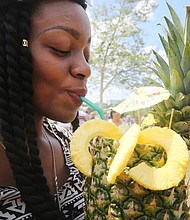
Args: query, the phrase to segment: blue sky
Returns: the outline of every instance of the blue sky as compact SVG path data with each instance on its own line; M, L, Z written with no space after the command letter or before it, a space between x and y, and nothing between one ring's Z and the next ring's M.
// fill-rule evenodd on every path
M162 30L160 26L157 26L158 23L160 23L165 26L165 21L163 17L166 16L171 19L169 11L167 7L166 2L165 0L157 0L158 5L159 5L157 9L155 11L153 17L151 21L145 25L144 29L145 33L145 41L147 45L151 44L152 45L156 45L158 50L160 47L161 49L161 45L158 35L159 32L162 36L163 34ZM185 6L190 6L190 1L188 0L168 0L168 2L174 9L180 18L180 19L183 25L185 21L185 17L186 11Z

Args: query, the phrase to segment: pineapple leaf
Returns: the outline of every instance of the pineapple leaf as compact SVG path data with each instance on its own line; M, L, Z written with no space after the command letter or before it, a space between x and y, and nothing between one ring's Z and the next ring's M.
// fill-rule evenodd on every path
M189 94L190 92L190 69L186 74L183 80L184 85L185 89L185 94Z
M165 105L164 101L157 103L157 107L159 108L159 112L163 113L162 114L166 112L167 110L167 109Z
M168 109L171 108L169 109L176 108L176 104L172 97L170 95L169 99L165 100L164 101L166 108Z
M190 117L190 106L186 106L182 108L181 111L183 115L183 116L185 119L189 119Z
M186 7L186 18L185 29L184 33L185 31L184 38L184 42L187 43L185 42L190 42L190 7Z
M189 123L188 125L187 121L180 121L178 122L177 122L172 125L172 129L176 131L178 133L183 133L187 132L188 134L189 130Z
M178 93L182 92L180 93L184 93L185 88L184 87L183 81L179 73L179 72L174 69L173 70L171 76L171 91L170 91L173 98L177 98L175 97L179 94Z
M178 61L177 57L176 56L170 48L168 48L168 57L169 61L170 73L172 73L174 69L175 70L180 74L180 75L183 80L184 75L183 77L183 71L181 67L179 62Z
M177 96L176 97L176 101L175 99L176 104L180 110L182 108L185 106L188 106L190 102L190 96L188 95L186 95L180 92L180 94L179 92Z
M169 77L170 79L170 72L169 67L165 60L155 51L153 50L154 55L155 55L157 60L159 64L162 68L164 72L168 79Z
M173 114L172 122L177 122L181 120L182 119L182 115L181 111L174 109ZM170 118L172 114L172 109L168 109L165 116L166 117Z
M185 77L186 73L190 70L190 64L189 60L190 56L190 44L188 41L185 46L184 52L182 58L181 62L181 66L183 70L184 75Z
M183 26L178 16L175 11L167 1L166 3L168 7L173 21L174 25L178 31L178 32L181 37L181 39L185 39L184 38Z
M157 70L153 72L157 73L156 74L162 81L166 89L169 90L170 88L170 78L167 76L166 75L161 66L155 62L153 60L154 65L155 65Z
M183 40L180 35L178 31L175 27L173 23L166 17L164 17L168 27L170 34L170 35L167 36L170 36L171 34L171 38L175 41L178 46L179 50L182 56L183 53L184 45L184 44Z
M166 41L164 37L159 34L158 34L163 47L167 56L168 56L168 49L169 45L168 47L168 42Z
M168 39L169 47L176 56L178 60L179 64L181 62L182 56L179 50L179 48L175 41L173 41L168 35Z
M169 32L162 24L158 23L157 25L161 27L166 37L167 36L171 36Z
M158 87L163 87L163 85L155 80L149 77L145 77L146 80L150 82L150 85L154 85ZM152 69L152 68L151 67L151 69ZM155 69L155 71L156 71L156 70Z
M167 126L167 121L163 115L159 113L159 110L157 106L156 105L151 108L156 110L156 112L154 111L150 111L151 114L154 115L154 116L156 120L157 121L158 121L160 126L162 127Z

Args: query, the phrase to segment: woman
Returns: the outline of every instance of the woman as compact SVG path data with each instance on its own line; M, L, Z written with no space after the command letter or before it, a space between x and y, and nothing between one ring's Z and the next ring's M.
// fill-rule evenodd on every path
M121 119L121 114L115 111L111 110L110 114L110 118L108 120L109 122L115 124L120 130L123 134L129 129L129 125Z
M69 141L71 134L60 132L47 118L65 123L71 122L75 119L78 109L81 105L80 96L85 96L87 92L86 85L87 79L90 75L90 69L88 63L91 34L90 23L85 11L86 5L84 0L0 0L0 7L0 105L1 130L0 147L0 219L23 219L53 220L60 219L84 219L83 208L84 203L83 192L84 178L74 166L70 158Z

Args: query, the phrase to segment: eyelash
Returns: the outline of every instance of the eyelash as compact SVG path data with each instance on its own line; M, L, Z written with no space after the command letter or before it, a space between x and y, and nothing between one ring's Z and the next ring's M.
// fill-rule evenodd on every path
M71 51L64 51L51 47L50 47L55 53L61 57L63 57L67 56L70 52Z
M50 47L55 53L61 57L65 57L66 56L71 53L69 52L71 51L64 51L57 49L53 47ZM89 63L89 58L86 58L86 62Z

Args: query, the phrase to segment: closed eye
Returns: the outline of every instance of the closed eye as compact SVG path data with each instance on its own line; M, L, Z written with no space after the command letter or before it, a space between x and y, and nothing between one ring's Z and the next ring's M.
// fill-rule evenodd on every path
M68 55L69 53L70 55L70 51L66 51L60 50L56 48L52 47L49 48L52 49L55 54L61 57L64 57Z

